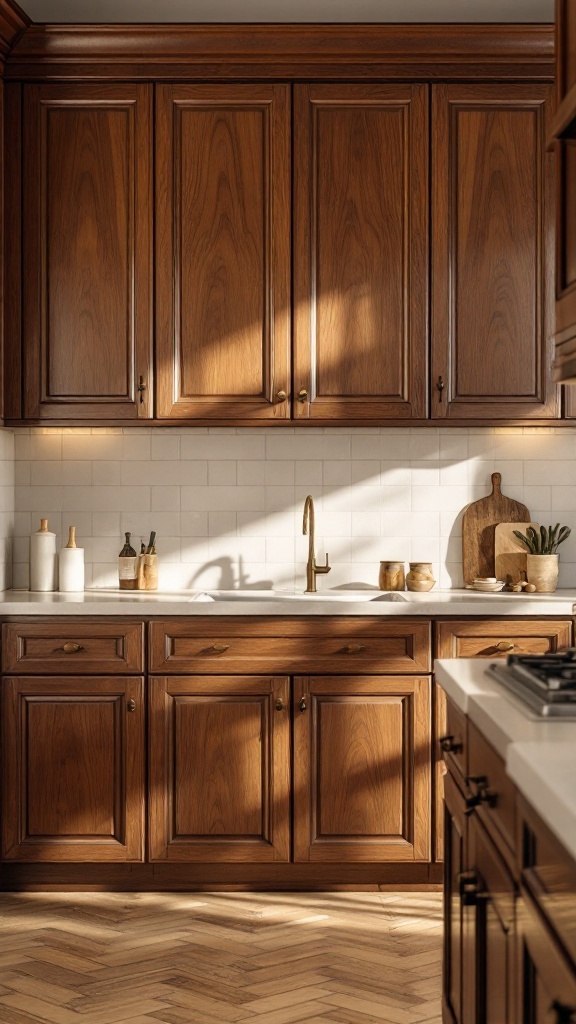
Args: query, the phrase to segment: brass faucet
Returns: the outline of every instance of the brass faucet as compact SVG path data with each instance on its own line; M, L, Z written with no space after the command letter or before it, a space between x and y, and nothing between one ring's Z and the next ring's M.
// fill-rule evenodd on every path
M316 574L327 574L331 568L328 563L328 553L326 553L326 562L325 566L317 566L315 556L315 529L314 506L313 498L309 495L305 500L303 518L303 534L309 536L309 550L306 571L307 586L305 593L316 593Z

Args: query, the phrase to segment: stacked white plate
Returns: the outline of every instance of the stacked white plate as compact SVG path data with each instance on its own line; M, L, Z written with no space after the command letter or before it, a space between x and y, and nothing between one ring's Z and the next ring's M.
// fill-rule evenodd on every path
M505 581L501 581L494 578L475 578L471 586L472 589L482 592L491 593L499 592L505 587Z

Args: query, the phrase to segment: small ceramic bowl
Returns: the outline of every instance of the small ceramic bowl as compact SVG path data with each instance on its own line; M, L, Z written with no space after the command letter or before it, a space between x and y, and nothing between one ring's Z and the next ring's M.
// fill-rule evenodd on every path
M493 580L483 580L477 579L473 581L472 589L482 592L491 593L499 592L505 587L505 581Z

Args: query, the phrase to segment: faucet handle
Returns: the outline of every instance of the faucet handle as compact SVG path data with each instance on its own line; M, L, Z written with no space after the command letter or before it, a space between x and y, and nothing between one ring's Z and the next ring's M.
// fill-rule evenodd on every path
M314 572L318 574L326 574L331 571L331 567L329 564L329 557L327 552L325 558L325 566L318 566L314 558Z

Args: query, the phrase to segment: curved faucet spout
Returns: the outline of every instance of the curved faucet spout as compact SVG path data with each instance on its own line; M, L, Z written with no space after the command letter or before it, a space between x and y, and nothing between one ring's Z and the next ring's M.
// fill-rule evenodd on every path
M305 500L303 515L303 534L309 536L309 547L306 571L307 585L305 593L316 593L316 575L321 574L327 574L331 569L328 559L328 555L326 552L326 562L324 566L317 566L315 556L315 519L314 504L312 496L308 495Z

